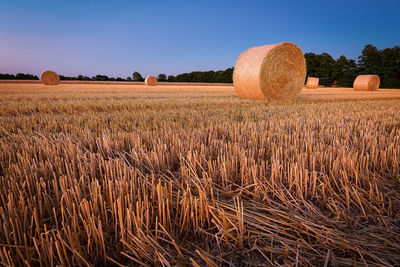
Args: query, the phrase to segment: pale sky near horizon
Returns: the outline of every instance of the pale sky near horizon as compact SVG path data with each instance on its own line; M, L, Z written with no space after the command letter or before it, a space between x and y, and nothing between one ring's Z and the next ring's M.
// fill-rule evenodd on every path
M310 0L300 1L257 1L253 0L241 1L172 1L145 1L45 0L0 0L0 73L15 74L19 72L39 75L44 69L51 69L62 75L68 76L105 74L109 76L125 78L138 70L143 76L163 74L174 75L185 72L225 69L234 66L239 54L250 47L287 41L294 42L305 52L321 53L326 52L336 58L342 55L356 60L366 44L373 44L380 49L400 45L400 1L389 0L375 1L323 1Z

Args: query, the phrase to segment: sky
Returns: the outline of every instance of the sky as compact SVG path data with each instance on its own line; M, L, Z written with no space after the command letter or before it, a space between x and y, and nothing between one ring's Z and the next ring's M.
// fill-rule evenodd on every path
M185 72L226 69L233 66L241 53L250 47L289 41L298 45L304 52L329 53L335 58L344 55L349 58L357 59L366 44L372 44L380 49L400 45L400 0L362 1L341 0L265 1L208 0L196 1L161 1L149 0L145 1L59 0L0 0L0 73L15 74L19 72L38 75L44 70L49 69L65 76L104 74L108 76L125 78L137 70L144 76L161 74L174 75Z

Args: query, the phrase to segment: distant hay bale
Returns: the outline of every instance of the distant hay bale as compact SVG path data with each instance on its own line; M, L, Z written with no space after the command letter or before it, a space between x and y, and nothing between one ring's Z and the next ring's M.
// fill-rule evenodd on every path
M41 82L45 85L58 85L60 81L60 78L58 74L53 71L45 71L41 74L40 78Z
M319 78L313 77L308 77L307 80L306 84L306 88L310 89L314 89L318 88L319 82Z
M357 76L353 84L353 86L354 90L359 91L376 91L379 87L380 83L380 79L378 75L360 75L358 76Z
M241 54L234 69L233 77L234 87L239 97L265 100L284 100L294 102L303 87L306 75L306 66L305 59L301 50L295 44L288 42L283 43L250 48Z
M157 78L153 76L147 76L145 79L145 84L148 86L156 86L158 82Z

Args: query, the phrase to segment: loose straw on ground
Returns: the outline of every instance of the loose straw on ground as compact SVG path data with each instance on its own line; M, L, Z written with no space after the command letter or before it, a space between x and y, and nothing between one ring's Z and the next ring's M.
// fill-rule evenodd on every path
M288 42L283 43L250 48L241 54L235 66L233 77L234 87L239 97L245 98L275 100L283 100L292 102L296 99L304 84L306 73L306 68L305 59L301 50L295 44Z
M308 77L307 79L306 88L310 89L314 89L318 88L319 82L319 78L313 77Z
M361 91L376 91L379 87L380 83L380 79L378 75L360 75L358 76L357 76L353 84L353 86L354 90Z
M59 75L55 72L54 71L50 71L48 70L43 72L40 77L41 82L45 85L58 85L60 81Z
M153 76L147 76L145 79L145 84L148 86L156 86L158 82L157 78L156 78Z

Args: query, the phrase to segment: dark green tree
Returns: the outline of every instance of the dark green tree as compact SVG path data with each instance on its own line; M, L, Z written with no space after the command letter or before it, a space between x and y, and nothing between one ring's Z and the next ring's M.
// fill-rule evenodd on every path
M14 76L15 75L11 75L10 74L9 79L26 80L38 80L39 78L37 76L30 74L19 73ZM6 75L8 75L7 73Z
M143 77L142 76L139 72L135 71L132 76L132 80L135 81L144 81Z
M387 48L381 51L380 56L381 60L380 69L379 73L382 81L380 86L383 88L400 88L400 46L396 46L392 48Z
M233 77L233 68L229 68L225 70L214 71L210 70L211 71L196 71L188 73L183 73L176 76L176 77L172 76L168 76L168 81L183 82L192 82L197 83L195 82L210 83L232 83Z
M358 63L360 74L376 74L380 76L381 82L380 88L400 88L400 46L396 46L392 48L387 48L383 50L379 50L373 45L370 44L365 46L360 57Z
M221 78L220 82L225 83L232 83L233 81L233 74L234 68L232 67L233 68L229 68L224 71Z
M105 75L97 75L91 79L94 79L92 80L99 81L107 81L111 79L107 76Z
M172 75L169 75L167 80L169 81L167 82L176 82L176 77Z
M327 53L323 53L319 55L320 65L320 83L323 85L329 85L333 83L334 81L334 72L335 60Z
M334 67L333 75L333 79L337 81L337 85L341 87L352 87L353 85L354 80L356 77L358 72L358 68L356 63L353 59L348 60L345 56L341 55L336 61Z
M316 77L320 77L320 85L331 85L334 81L334 70L335 60L327 53L323 53L319 55L312 53L307 53L303 56L305 56L307 68L307 76Z
M164 74L159 74L158 77L158 81L162 82L166 82L167 80L167 76Z
M358 66L359 68L360 74L376 74L380 75L382 74L380 69L381 63L382 65L381 53L376 47L370 44L365 46L362 52L361 56L359 56Z
M315 53L309 52L311 53L305 53L304 55L306 60L307 72L307 76L316 77L320 77L319 68L320 64L318 59L318 55L315 54Z

